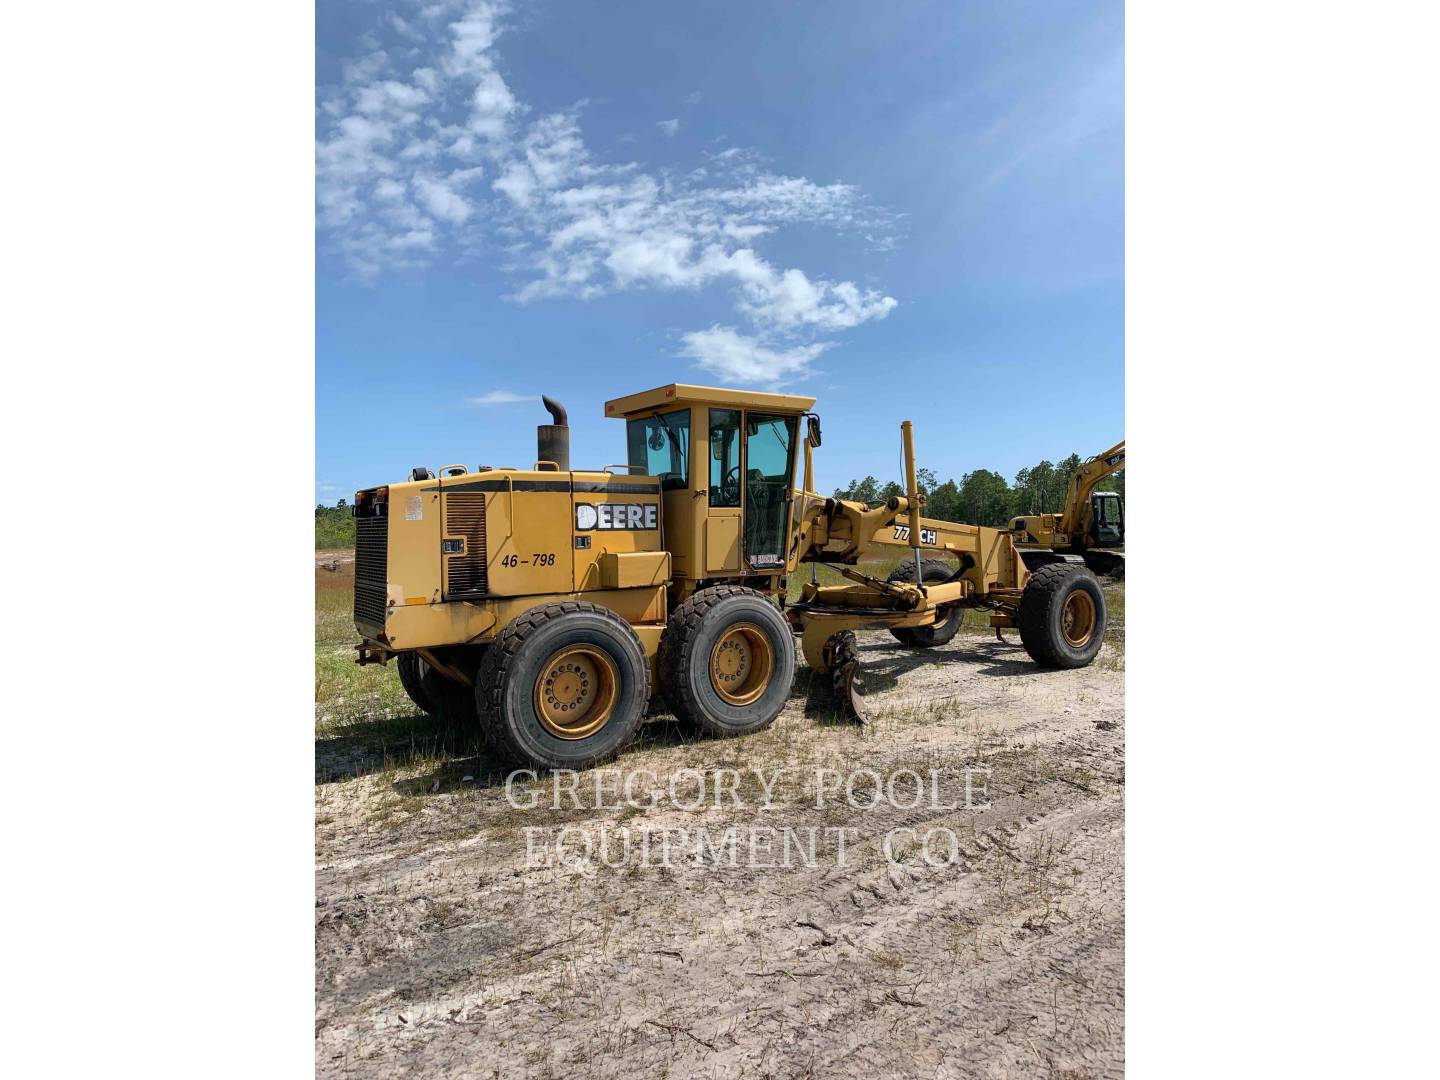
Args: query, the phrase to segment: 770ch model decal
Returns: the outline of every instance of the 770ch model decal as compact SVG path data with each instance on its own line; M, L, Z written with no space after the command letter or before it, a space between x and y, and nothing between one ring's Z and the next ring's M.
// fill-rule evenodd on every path
M933 529L922 527L920 531L920 544L925 545L937 545L937 532ZM893 539L908 542L911 528L907 525L895 525Z

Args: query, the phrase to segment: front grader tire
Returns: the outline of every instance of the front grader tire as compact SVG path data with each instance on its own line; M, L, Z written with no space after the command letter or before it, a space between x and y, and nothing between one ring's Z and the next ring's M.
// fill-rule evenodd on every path
M825 644L826 657L830 664L829 671L831 697L837 711L841 716L863 724L868 723L868 714L864 706L860 683L857 676L860 664L857 639L854 631L845 631L831 637Z
M944 619L931 626L892 628L889 633L903 644L912 647L933 647L947 644L959 630L964 618L964 608L957 603ZM950 580L956 569L945 560L931 559L922 561L923 583L937 583ZM888 582L916 583L915 563L911 560L900 564L888 577Z
M760 592L739 586L715 586L697 592L673 610L661 640L657 665L662 693L671 710L681 720L714 736L730 737L762 730L773 722L788 700L796 668L794 636L776 605Z
M1031 576L1022 594L1016 621L1024 648L1038 665L1050 668L1076 668L1088 665L1102 648L1107 615L1104 593L1094 574L1082 565L1070 563L1052 563L1040 567Z
M584 769L613 758L634 738L650 697L649 668L642 644L630 625L609 609L588 602L562 601L535 607L510 622L490 646L476 676L475 698L481 724L492 746L505 758L539 769Z
M414 704L425 713L433 717L437 715L438 707L436 703L424 687L424 675L428 668L418 654L412 651L400 653L395 661L400 681L407 695Z

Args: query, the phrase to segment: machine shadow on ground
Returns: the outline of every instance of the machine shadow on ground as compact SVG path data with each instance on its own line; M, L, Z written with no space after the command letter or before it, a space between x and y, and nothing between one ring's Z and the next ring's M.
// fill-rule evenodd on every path
M395 793L412 796L442 795L464 788L484 789L502 786L514 767L487 753L478 733L467 747L468 753L448 760L421 776L396 782L391 786ZM646 752L702 744L720 746L725 740L697 733L667 712L663 699L656 697L632 744L617 758L619 762ZM838 712L823 680L812 680L808 668L797 673L790 700L803 699L803 716L822 728L853 728L858 731L861 726ZM386 767L386 759L372 748L364 759L369 767L341 776L321 779L322 743L327 744L323 752L331 762L331 771L340 738L317 740L317 783L332 782L380 772ZM432 720L432 732L438 736L448 730ZM432 719L421 714L414 718L418 721ZM403 751L408 743L392 748Z
M941 648L917 649L896 653L898 646L883 642L860 645L861 654L872 654L865 659L861 672L863 690L866 694L887 692L897 689L903 676L919 668L960 664L975 665L978 673L991 676L1030 678L1046 673L1024 651L1018 641L972 638L968 637Z
M513 767L490 753L482 734L471 724L454 723L416 711L410 714L358 719L315 739L315 784L340 783L430 760L437 766L422 775L391 784L395 793L411 796L443 794L464 788L485 789L503 785ZM918 668L965 664L988 676L1032 678L1042 673L1017 642L969 637L942 648L896 651L900 646L884 641L862 644L859 651L869 655L863 670L863 693L881 694L898 688L903 677ZM621 757L654 750L721 741L693 731L668 713L663 698L656 696L632 744ZM826 679L817 679L803 663L796 673L789 700L802 702L802 715L820 728L863 728L840 711Z

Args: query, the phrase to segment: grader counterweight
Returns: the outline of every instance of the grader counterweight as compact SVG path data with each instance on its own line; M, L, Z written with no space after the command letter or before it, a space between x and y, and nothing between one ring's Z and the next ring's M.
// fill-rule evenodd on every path
M405 481L357 492L356 619L358 663L396 661L402 682L417 707L479 723L501 755L537 767L584 767L614 756L630 741L656 691L681 720L715 735L758 731L773 722L788 698L798 651L815 671L829 677L841 709L863 717L854 630L885 627L906 647L937 647L954 637L966 608L985 608L995 629L1014 627L1035 662L1049 667L1082 667L1100 651L1106 605L1097 581L1083 566L1037 559L1033 575L1011 531L926 518L916 482L912 427L902 424L907 493L875 506L817 495L812 458L822 434L810 397L673 384L606 402L605 413L626 423L627 462L592 470L571 469L566 411L546 398L554 423L540 427L534 468L416 468ZM862 573L856 565L879 546L909 547L912 556L884 581ZM813 568L796 601L787 603L788 577L806 563ZM819 585L813 566L831 565L847 583Z

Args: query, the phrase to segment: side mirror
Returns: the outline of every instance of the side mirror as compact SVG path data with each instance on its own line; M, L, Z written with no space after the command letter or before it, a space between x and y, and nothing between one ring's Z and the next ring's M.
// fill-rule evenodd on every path
M814 414L807 415L807 440L813 449L821 446L821 429L818 415Z

